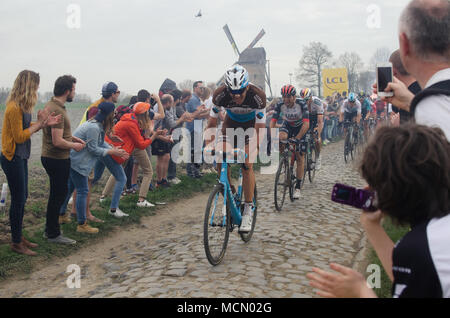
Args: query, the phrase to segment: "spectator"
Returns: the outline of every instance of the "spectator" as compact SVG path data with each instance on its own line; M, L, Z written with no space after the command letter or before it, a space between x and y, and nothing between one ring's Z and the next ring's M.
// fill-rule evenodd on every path
M176 105L176 112L177 118L180 118L183 113L186 112L186 103L191 99L192 95L192 93L188 90L183 90L182 92L180 104Z
M212 92L210 88L208 87L202 87L200 91L200 96L199 96L203 106L204 104L205 106L209 113L210 113L211 109L215 106L212 100ZM216 173L212 165L206 164L204 163L202 164L203 168L203 173ZM207 118L206 118L202 120L203 122L203 134L207 126ZM202 149L206 145L203 141Z
M85 142L77 137L72 136L70 121L65 106L66 102L72 102L75 94L76 79L69 75L65 75L58 78L55 83L54 88L54 97L46 104L45 108L51 113L60 114L62 119L59 124L51 127L47 127L43 129L42 147L41 161L50 179L50 193L48 201L46 216L45 236L47 237L49 242L65 244L75 244L76 241L66 237L61 234L59 223L59 213L68 191L68 182L70 170L70 150L81 151L85 146Z
M148 127L140 132L142 136L148 138L152 134L153 130L153 120L162 120L165 116L164 109L161 103L159 95L154 94L150 94L147 90L143 89L138 92L137 99L138 102L143 102L148 104L155 103L156 111L151 110L153 109L148 109L150 121ZM143 171L144 175L150 175L150 183L148 183L146 179L145 185L141 183L141 187L139 193L146 196L148 191L152 188L151 183L153 176L153 171L151 163L151 144L144 150L137 148L134 151L133 156L137 155L141 158L140 161L145 163L145 168L141 166ZM132 193L135 193L137 190L137 180L139 168L139 161L135 159L134 163L132 175ZM142 189L142 187L146 187L146 190ZM145 155L146 155L148 160L147 161Z
M99 104L106 101L107 102L111 102L116 103L120 94L120 91L118 91L118 86L113 82L108 82L103 85L102 90L102 97L98 100L89 106L86 111L81 120L79 125L83 124L86 120L88 120L93 117L97 114L98 110L97 108Z
M336 94L330 99L330 101L328 104L327 111L326 113L328 117L328 122L327 126L328 134L327 132L328 140L333 141L335 140L337 134L336 130L337 128L337 124L339 117L339 105Z
M157 187L169 187L170 185L167 179L169 161L170 159L170 153L174 142L170 133L175 128L183 123L183 122L191 120L190 113L185 112L180 119L176 119L174 109L175 104L172 95L168 94L164 94L161 101L165 111L165 118L155 123L155 129L162 129L169 133L169 135L161 135L157 136L152 149L152 154L157 156L157 162L156 166L157 174Z
M150 119L149 114L150 104L141 102L137 102L133 108L133 113L128 113L122 116L119 122L115 125L114 130L115 134L121 138L124 142L113 142L106 137L106 141L113 146L123 148L129 155L133 154L136 160L142 168L144 172L142 183L139 194L139 198L137 204L138 207L153 207L154 205L146 200L152 177L152 171L150 161L145 150L153 141L157 135L161 133L161 130L154 133L151 138L146 138L141 135L141 130L145 130L148 129ZM108 180L101 196L102 199L111 194L116 180L112 174ZM124 158L112 155L112 157L117 163L121 164L125 167L127 163ZM137 149L141 150L140 152L136 152Z
M11 248L14 252L31 256L37 255L37 253L29 249L38 247L38 245L30 242L22 235L22 229L25 205L28 195L28 159L30 158L31 146L31 136L42 128L48 126L53 126L57 124L61 121L61 115L54 116L49 114L47 109L38 111L38 122L31 123L33 109L36 103L38 96L37 92L39 87L40 79L39 74L28 70L24 70L18 74L11 91L6 102L6 107L3 120L2 135L1 166L6 176L11 196L11 203L9 213L9 218L12 236L12 241Z
M95 176L92 182L93 186L99 180L106 165L117 181L111 203L109 214L119 218L129 215L122 212L118 207L122 190L126 182L126 177L122 167L110 156L114 155L128 160L129 155L125 150L117 148L111 148L105 141L105 135L110 135L113 126L114 110L114 104L109 102L103 102L98 105L98 112L96 116L83 124L75 130L74 135L86 142L86 148L79 152L71 151L70 155L71 165L69 181L69 193L61 210L65 211L71 194L76 188L77 192L76 206L78 226L77 227L77 232L94 234L99 232L98 228L94 228L87 224L86 219L86 209L88 189L88 177L95 165ZM101 165L97 165L97 161L101 161Z
M201 103L200 96L203 85L203 81L196 81L193 85L193 93L191 98L186 105L186 111L192 114L193 118L197 119L192 122L187 123L186 127L190 133L191 141L191 163L187 163L187 175L194 178L201 178L200 168L200 164L202 156L202 143L203 123L202 119L209 118L209 110Z
M182 93L180 90L176 89L168 93L173 97L174 103L174 107L171 107L169 110L173 119L174 120L178 120L177 112L177 108L178 106L181 102ZM168 170L168 174L167 179L170 184L178 184L182 181L180 179L176 177L176 164L173 160L172 155L169 160ZM179 142L180 142L181 138L181 135L180 138L176 140L174 138L174 142L173 146ZM183 123L181 123L177 126L175 126L175 128L179 128ZM174 128L172 128L170 132L171 135Z
M415 95L417 94L422 90L416 79L407 72L402 63L399 50L395 50L391 55L389 60L393 66L393 75L407 87L409 91ZM400 115L400 124L405 123L410 120L410 112L398 108L393 105L392 110Z
M416 122L424 125L441 127L449 141L450 139L450 83L450 2L446 0L412 0L404 10L400 18L399 29L400 56L405 68L418 82L424 90L415 97L402 82L395 77L393 83L388 84L386 91L394 91L394 97L383 98L400 108L411 112Z
M450 158L450 145L441 129L408 123L397 127L381 127L365 151L361 167L362 175L372 189L376 192L378 200L377 206L382 211L372 212L363 212L360 221L386 272L393 283L392 293L394 298L413 298L450 297L450 277L448 273L448 261L450 257L450 230ZM331 268L341 274L329 273L314 267L314 274L307 274L312 286L320 290L319 295L326 297L375 297L374 293L367 285L363 276L352 269L331 263ZM411 230L395 245L387 235L381 223L383 215L389 216L398 224L411 225ZM385 182L389 175L389 183Z
M86 121L86 119L89 120L95 117L99 111L98 107L100 103L105 102L117 103L120 93L116 84L112 82L108 82L103 85L102 90L102 98L97 101L88 108L82 118L80 125ZM103 220L99 219L92 215L90 208L90 202L92 182L95 178L93 171L89 174L88 183L88 192L86 202L86 219L93 222L99 223L103 223ZM61 209L60 212L59 223L70 223L71 221L70 215L66 213L65 214L66 210ZM76 199L77 193L76 188L73 193L72 211L72 215L76 214L75 208L76 204ZM104 166L101 161L97 161L95 170L102 173L104 170ZM120 142L120 138L112 135L112 130L110 130L106 133L108 133L110 139ZM97 177L98 181L101 177L101 175Z

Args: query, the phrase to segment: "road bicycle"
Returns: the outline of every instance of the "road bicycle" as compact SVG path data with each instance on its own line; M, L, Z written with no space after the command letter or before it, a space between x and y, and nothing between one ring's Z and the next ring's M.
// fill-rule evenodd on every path
M213 156L216 154L223 158L218 182L214 187L209 196L204 217L204 247L207 259L214 266L220 264L224 258L229 239L229 235L235 228L240 226L242 221L242 213L244 209L242 179L242 169L249 169L244 162L247 156L243 150L235 149L231 152L211 151ZM249 242L253 234L256 222L257 214L257 190L255 184L252 215L252 226L250 232L245 232L237 231L244 242ZM228 169L231 169L229 165L240 163L238 187L234 194L228 178ZM228 159L231 155L234 159Z
M299 151L300 147L299 145L300 141L295 139L296 138L292 138L287 141L285 148L281 154L279 165L276 173L274 189L274 199L275 207L277 211L281 211L282 207L284 203L287 190L289 190L289 196L291 201L294 201L293 194L294 196L294 189L297 178L296 177L297 166L296 153Z
M344 127L348 127L344 145L344 157L345 163L347 163L350 156L353 161L358 141L358 133L359 127L357 123L353 121L344 121Z
M305 154L304 177L302 180L302 184L305 178L308 173L308 178L311 184L314 180L316 169L316 164L319 154L316 149L316 145L318 140L318 133L317 129L312 131L314 132L308 131L305 138L306 147Z

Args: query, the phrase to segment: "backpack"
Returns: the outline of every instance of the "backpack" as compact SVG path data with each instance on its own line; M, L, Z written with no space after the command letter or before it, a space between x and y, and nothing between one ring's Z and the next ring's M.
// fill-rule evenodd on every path
M429 96L436 95L445 95L450 96L450 80L446 80L446 81L439 82L423 90L415 96L410 106L410 112L413 116L414 114L417 106L420 102L423 99Z

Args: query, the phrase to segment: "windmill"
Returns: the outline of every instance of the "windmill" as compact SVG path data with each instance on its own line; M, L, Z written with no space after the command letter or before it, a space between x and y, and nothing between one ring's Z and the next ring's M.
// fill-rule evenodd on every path
M251 82L261 88L265 91L266 82L269 88L271 96L273 96L271 87L270 78L270 66L269 62L266 58L266 50L262 47L254 47L257 43L265 34L264 28L248 46L245 50L241 53L238 48L229 29L228 25L224 25L223 29L229 40L234 50L238 57L238 61L233 64L239 64L246 68L249 73L250 78L250 82Z

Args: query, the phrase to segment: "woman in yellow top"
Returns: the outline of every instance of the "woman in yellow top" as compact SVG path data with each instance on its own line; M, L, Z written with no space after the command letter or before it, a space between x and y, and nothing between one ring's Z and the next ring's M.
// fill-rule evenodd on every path
M32 256L37 254L28 248L37 248L37 244L31 243L22 236L22 225L24 213L24 208L28 193L28 160L30 156L31 146L30 136L47 125L51 126L57 124L61 120L60 116L50 116L47 111L43 110L38 111L38 121L34 123L31 122L32 112L37 100L40 79L39 74L32 71L25 70L20 72L16 79L10 94L6 102L6 108L3 121L2 134L1 166L6 176L11 195L11 204L9 213L12 236L12 240L11 249L18 253Z

